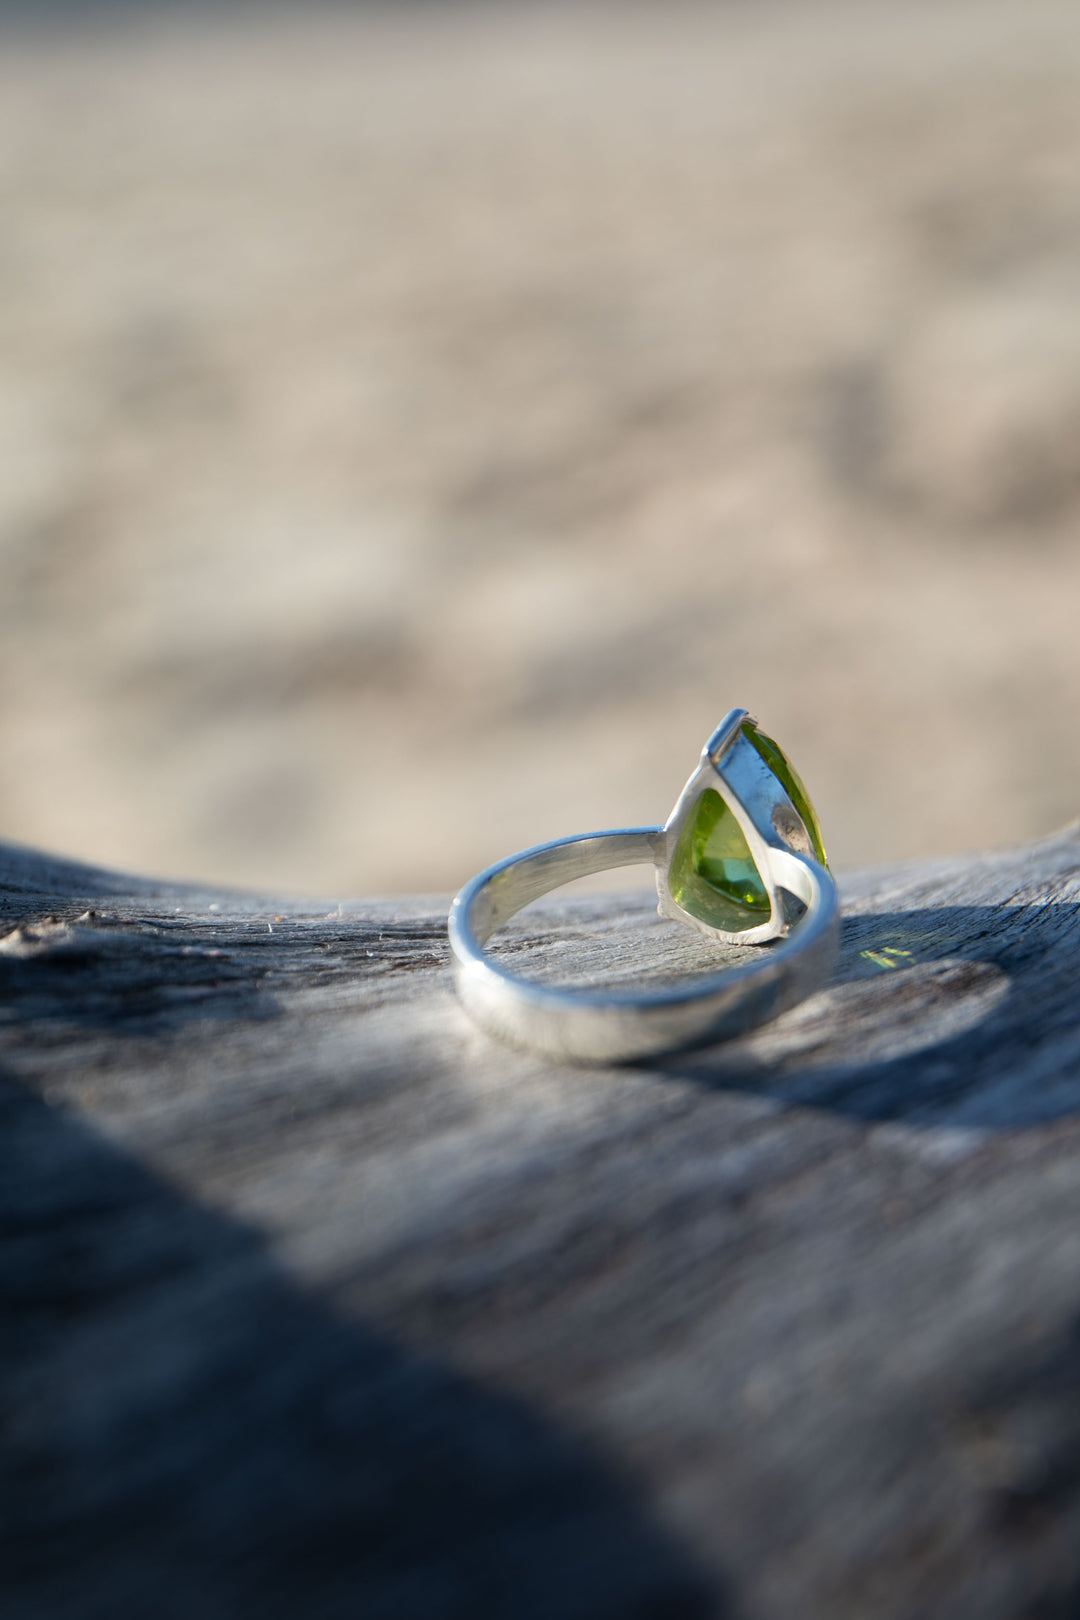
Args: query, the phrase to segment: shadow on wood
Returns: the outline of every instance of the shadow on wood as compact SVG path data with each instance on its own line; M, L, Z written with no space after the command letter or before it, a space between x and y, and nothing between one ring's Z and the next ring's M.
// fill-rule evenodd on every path
M6 1406L0 1480L0 1607L8 1620L129 1615L398 1616L696 1616L721 1612L715 1581L708 1584L676 1540L652 1524L627 1482L549 1419L329 1310L273 1262L256 1232L192 1203L74 1121L7 1081L0 1081L2 1383Z
M828 995L788 1018L761 1058L748 1054L744 1046L661 1064L666 1071L722 1087L741 1087L792 1104L837 1110L860 1118L1005 1130L1037 1125L1080 1112L1080 1028L1077 987L1080 970L1080 904L1040 902L1014 905L929 907L915 911L869 912L846 921L839 965Z

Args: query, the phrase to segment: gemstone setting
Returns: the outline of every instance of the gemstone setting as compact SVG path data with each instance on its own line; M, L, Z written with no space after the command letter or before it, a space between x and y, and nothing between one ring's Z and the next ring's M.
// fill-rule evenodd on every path
M700 766L683 791L669 824L673 841L666 873L658 879L662 911L691 920L708 934L760 943L787 932L786 914L770 873L768 847L778 841L793 852L813 856L828 870L819 819L799 775L777 743L760 730L745 710L734 710L705 746Z

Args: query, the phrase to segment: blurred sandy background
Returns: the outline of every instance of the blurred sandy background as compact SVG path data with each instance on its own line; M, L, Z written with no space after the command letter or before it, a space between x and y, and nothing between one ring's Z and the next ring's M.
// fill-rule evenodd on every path
M1080 812L1080 6L1073 0L804 4L187 10L131 6L102 22L0 20L0 261L1 835L130 868L326 893L453 888L492 857L559 833L663 819L716 719L740 702L789 748L816 797L837 865L1027 839Z

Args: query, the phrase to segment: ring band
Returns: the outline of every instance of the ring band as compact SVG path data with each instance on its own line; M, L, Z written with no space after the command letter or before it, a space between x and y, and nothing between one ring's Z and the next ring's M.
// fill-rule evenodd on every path
M837 899L813 806L788 759L745 710L735 709L714 732L665 825L567 837L525 850L490 867L469 882L454 900L448 923L457 990L464 1007L479 1025L505 1041L563 1060L593 1064L631 1061L727 1039L768 1020L805 998L827 979L835 958L839 926ZM761 945L781 939L758 960L690 979L681 985L627 992L543 985L513 974L483 950L491 935L525 905L576 878L641 862L655 865L660 914L692 926L716 942ZM804 912L792 923L785 894L801 903Z

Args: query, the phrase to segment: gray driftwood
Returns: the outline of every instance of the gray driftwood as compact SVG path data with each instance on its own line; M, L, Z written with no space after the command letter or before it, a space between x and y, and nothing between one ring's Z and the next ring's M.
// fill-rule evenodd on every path
M1022 852L865 874L844 882L844 952L832 986L773 1027L732 1045L634 1070L570 1071L500 1049L466 1025L451 992L442 902L302 904L129 880L9 848L0 852L0 1127L2 1455L0 1478L0 1614L15 1617L363 1617L744 1617L748 1620L989 1620L1077 1615L1080 1593L1080 829ZM639 899L551 903L502 945L540 972L674 970L703 960Z

